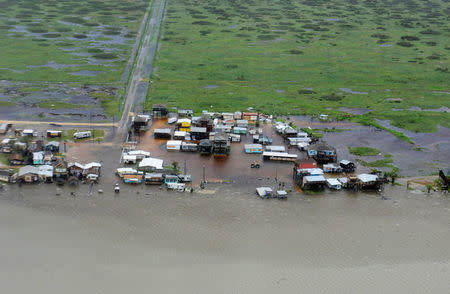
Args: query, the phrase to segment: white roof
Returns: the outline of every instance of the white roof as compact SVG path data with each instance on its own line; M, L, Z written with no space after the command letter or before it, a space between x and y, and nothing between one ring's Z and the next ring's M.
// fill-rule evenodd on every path
M300 142L296 144L298 145L297 146L301 148L302 148L306 147L310 144L306 142Z
M175 131L174 133L174 137L183 137L188 133L185 131Z
M341 183L338 179L334 178L327 178L326 180L329 185L333 186L337 185L341 185Z
M150 156L150 152L141 150L134 150L130 151L126 154L131 155L137 155Z
M273 146L266 146L266 148L265 149L269 151L281 152L285 152L286 148L284 146L278 145L279 146L275 145L271 145Z
M136 155L132 155L124 154L122 158L124 159L122 160L134 160L138 159L136 157Z
M2 144L7 144L12 140L10 138L6 138L2 140Z
M77 162L72 162L68 163L68 168L75 166L80 168L84 170L85 169L89 169L93 167L101 167L101 165L100 163L92 162L85 165L82 164Z
M269 192L273 192L273 190L269 187L259 187L257 188L256 189L256 190L259 196L264 196Z
M277 195L287 195L288 193L284 190L277 190Z
M239 119L241 120L237 120L237 124L248 124L248 120L247 120Z
M325 180L325 178L321 175L315 175L313 176L308 176L304 177L304 180L308 182L324 182Z
M177 121L177 117L172 117L168 119L167 123L170 124L175 123Z
M349 165L347 164L352 163L348 160L342 160L339 162L345 165Z
M291 137L287 139L291 142L289 143L296 142L294 143L304 142L308 143L312 141L311 140L309 137L304 138L306 137Z
M33 160L36 160L43 159L44 155L44 152L40 151L41 152L33 152Z
M53 166L49 165L43 165L38 167L38 174L42 176L51 177L53 176Z
M234 130L247 130L247 128L243 127L234 127Z
M170 140L168 141L167 142L167 146L171 145L175 145L175 146L177 145L181 145L182 143L182 141L180 140Z
M133 173L138 172L135 169L131 168L118 168L117 171L117 173Z
M338 178L338 180L343 184L347 183L348 182L348 178L344 177Z
M306 168L304 169L300 169L301 172L305 172L310 174L311 175L323 175L323 170L319 168Z
M101 167L101 164L96 162L93 162L89 163L84 166L86 168L84 169L89 169L93 167Z
M39 173L39 171L38 167L28 165L28 166L21 167L19 170L19 176L22 176L28 173L32 173L37 174Z
M177 124L186 123L191 123L191 120L186 118L182 118L177 120Z
M76 162L69 162L68 164L68 168L72 167L73 166L79 167L79 168L83 169L85 168L83 164Z
M370 182L376 181L378 178L378 176L377 175L367 174L361 174L357 176L358 179L365 183Z
M57 130L47 130L47 132L54 133L60 133L63 131Z
M263 154L263 156L274 156L281 157L292 158L296 158L299 156L296 154L291 154L284 152L272 152L264 151Z
M32 129L24 129L22 133L32 133L35 131Z
M331 164L325 164L324 163L323 168L336 168L336 166L335 165L330 163Z
M153 158L149 157L151 158L145 158L139 163L139 167L152 167L158 169L163 169L163 160L161 159Z

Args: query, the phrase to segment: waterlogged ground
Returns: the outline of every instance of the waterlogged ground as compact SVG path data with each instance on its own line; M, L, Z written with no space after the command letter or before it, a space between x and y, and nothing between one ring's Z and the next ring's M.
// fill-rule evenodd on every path
M101 99L100 103L88 103L86 107L72 107L68 105L57 107L68 109L64 113L60 109L58 115L66 115L71 119L88 114L78 109L90 107L95 116L110 116L117 112L117 90L121 88L127 77L127 65L145 12L151 2L145 0L97 1L41 1L32 0L20 1L2 0L0 4L0 31L2 59L0 61L0 80L8 80L7 88L29 88L18 90L26 93L19 99L6 91L2 84L0 88L0 107L17 105L17 108L2 110L2 113L14 112L26 108L21 116L40 115L41 109L29 109L30 104L36 103L36 99L49 99L58 103L85 104L88 99ZM81 88L86 86L95 88L102 87L115 87L113 93L107 91L97 95L82 95L78 93L60 96L61 92L76 92L71 88ZM46 109L54 110L54 107L42 107ZM27 95L32 92L36 95ZM79 99L75 96L84 96Z
M286 201L258 199L251 187L208 184L204 192L192 194L162 191L156 187L122 187L120 194L113 194L112 185L98 184L91 195L87 184L74 189L64 186L56 197L56 185L12 186L0 192L0 230L3 236L0 269L0 282L7 293L25 293L29 292L64 293L96 292L101 293L138 293L150 288L158 293L198 293L204 290L209 293L297 293L301 292L368 293L449 293L450 255L447 245L450 241L450 202L448 196L436 193L430 195L409 192L403 187L387 186L385 200L373 193L348 193L344 191L307 196L295 192ZM99 187L104 189L103 193L96 193Z
M262 112L280 114L306 113L317 114L321 112L338 113L370 119L378 118L391 120L392 125L413 131L424 132L437 131L437 124L450 128L450 115L446 112L427 111L450 106L448 70L450 66L448 55L450 48L446 40L450 37L448 16L449 8L445 1L426 2L409 0L395 1L230 1L204 0L195 2L183 0L170 0L167 4L157 71L149 92L148 109L154 103L161 102L180 107L192 107L197 111L203 110L230 111L252 107ZM410 110L411 107L420 107L423 111ZM354 109L369 109L372 111L359 111ZM403 109L395 112L392 108Z

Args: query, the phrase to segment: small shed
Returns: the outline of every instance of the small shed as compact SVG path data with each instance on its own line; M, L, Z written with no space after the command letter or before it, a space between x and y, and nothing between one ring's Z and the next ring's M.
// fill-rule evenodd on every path
M158 118L165 117L167 116L168 112L167 108L165 104L153 104L152 108L153 116Z
M326 184L330 189L339 190L342 188L341 182L336 178L327 178L326 180Z
M302 159L298 164L298 168L301 169L317 168L317 163L314 159L310 158L306 158L308 159Z
M172 130L169 128L165 128L161 129L155 129L153 134L155 139L170 139L172 135Z

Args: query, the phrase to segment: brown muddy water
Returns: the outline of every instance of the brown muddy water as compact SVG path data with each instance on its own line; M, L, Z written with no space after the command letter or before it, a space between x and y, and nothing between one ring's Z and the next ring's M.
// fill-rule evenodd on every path
M89 187L83 184L76 190L64 186L61 196L55 196L56 185L10 186L0 193L0 226L2 249L0 253L0 282L5 293L138 293L148 291L155 293L447 293L450 288L450 253L448 246L450 239L450 197L439 194L413 194L401 188L386 186L386 195L390 200L382 200L377 194L365 193L350 194L344 191L310 196L294 194L286 201L260 199L254 195L253 188L245 186L208 184L205 193L187 193L165 192L155 187L123 187L119 195L113 193L111 184L103 186L104 194L98 194L96 186L92 196L88 196Z

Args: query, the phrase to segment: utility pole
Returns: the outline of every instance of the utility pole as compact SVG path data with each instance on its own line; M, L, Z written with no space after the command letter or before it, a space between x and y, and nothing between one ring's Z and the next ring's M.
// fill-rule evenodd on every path
M184 160L184 173L186 176L187 172L187 167L186 160Z
M207 182L206 181L205 176L205 165L203 165L203 183Z

